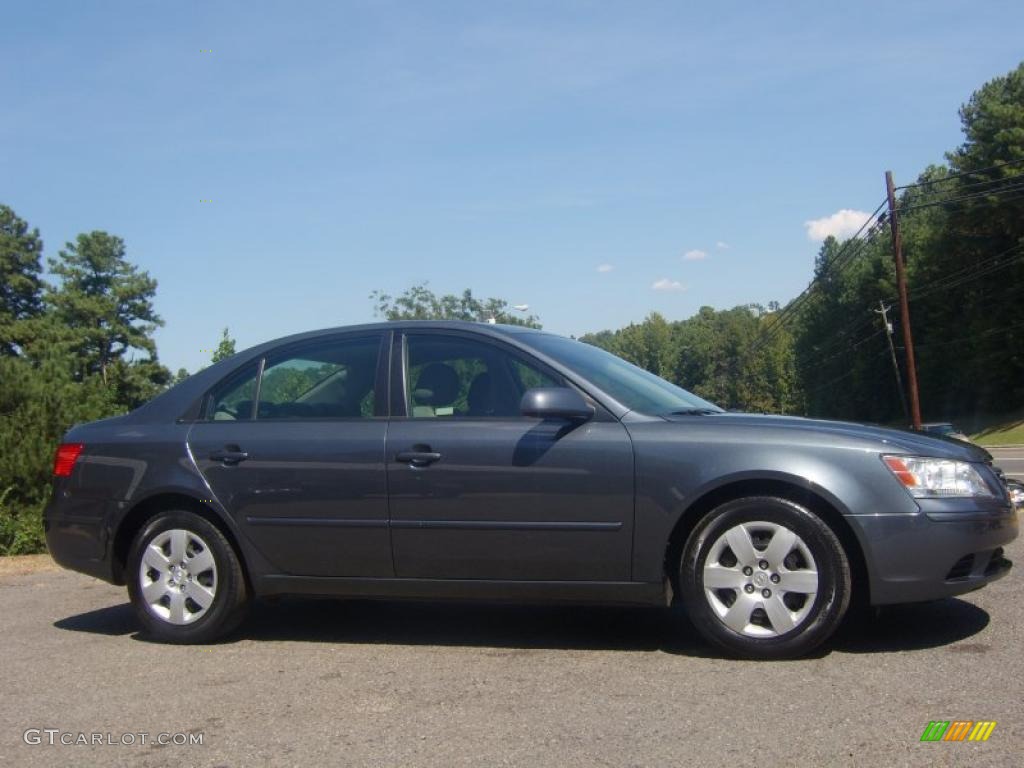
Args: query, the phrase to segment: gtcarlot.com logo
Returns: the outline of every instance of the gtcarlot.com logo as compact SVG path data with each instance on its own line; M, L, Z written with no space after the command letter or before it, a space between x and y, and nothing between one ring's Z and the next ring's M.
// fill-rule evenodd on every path
M204 733L179 732L173 733L162 732L154 734L142 731L117 733L109 732L79 732L48 728L31 728L24 731L23 740L25 744L33 746L39 745L60 746L142 746L155 744L161 746L195 746L203 744Z
M926 727L920 739L923 742L950 741L987 741L991 735L996 725L996 721L930 721Z

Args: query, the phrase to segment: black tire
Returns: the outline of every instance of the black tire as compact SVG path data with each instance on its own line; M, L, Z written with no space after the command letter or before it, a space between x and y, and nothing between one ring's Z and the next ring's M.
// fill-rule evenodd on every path
M169 510L158 514L146 523L133 540L127 560L126 578L130 599L146 635L158 641L179 644L200 644L212 642L230 633L244 618L248 604L248 593L240 561L232 545L218 528L201 516L186 510ZM143 594L142 559L148 547L163 534L175 530L183 530L194 534L207 546L215 564L216 588L211 602L196 619L184 624L176 624L165 618L161 618L149 605ZM205 578L210 579L213 569L206 572Z
M840 624L849 604L851 592L851 571L846 553L832 529L820 518L804 507L787 499L775 497L746 497L722 504L703 518L688 538L681 557L679 582L684 605L695 627L710 642L736 656L754 659L786 659L806 655L833 634ZM733 629L718 614L704 588L704 568L712 549L724 534L739 525L758 521L783 526L800 538L813 558L817 573L817 590L812 599L807 595L788 595L777 587L776 601L784 597L800 601L798 612L806 612L798 624L785 631L777 631L763 608L756 608L744 633ZM742 592L754 587L752 593L743 597L739 588L714 591L715 596L726 609L742 597L746 599L745 605L767 603L758 594L765 586L770 598L773 583L743 586ZM755 541L753 552L758 556L766 550ZM757 573L759 566L755 565L751 580L766 578ZM730 561L734 558L730 547L723 556ZM767 632L771 636L751 636L751 632ZM798 565L802 556L797 552L795 561ZM738 561L734 568L740 569L742 564Z

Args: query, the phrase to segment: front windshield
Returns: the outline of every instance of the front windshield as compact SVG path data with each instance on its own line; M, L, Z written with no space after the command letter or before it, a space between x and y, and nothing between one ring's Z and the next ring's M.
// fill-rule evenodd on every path
M531 334L527 343L563 364L586 380L590 381L627 408L649 415L666 415L677 413L723 412L721 408L649 372L595 346L563 337L545 334Z

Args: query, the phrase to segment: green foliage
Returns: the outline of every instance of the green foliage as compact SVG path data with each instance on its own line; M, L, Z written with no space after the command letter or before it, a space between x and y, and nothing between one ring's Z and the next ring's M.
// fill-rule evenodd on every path
M101 231L82 235L49 263L58 283L49 286L38 278L41 241L9 208L0 205L0 268L5 282L0 289L0 489L3 493L0 508L0 554L39 551L43 546L41 513L49 494L53 453L63 434L75 424L126 412L153 397L170 382L170 372L158 362L152 332L160 322L151 305L157 283L126 260L124 242Z
M901 225L923 418L972 422L978 414L1011 412L1024 402L1024 349L1020 310L1024 293L1024 197L1018 193L996 194L998 189L1024 180L1024 67L984 84L961 110L965 142L948 157L950 167L930 166L900 195ZM888 228L835 280L825 282L802 307L794 329L797 364L808 414L905 424L881 318L874 314L882 300L895 305L891 313L900 368L905 360ZM818 260L818 273L842 246L826 241Z
M423 283L412 287L395 297L378 290L372 292L369 297L375 302L375 315L391 320L459 320L481 322L495 321L499 323L541 328L539 320L534 314L523 316L515 313L506 300L494 298L482 300L475 298L469 288L460 295L449 294L438 296Z
M298 367L294 366L293 360L269 369L261 381L260 402L281 403L290 403L295 401L302 395L322 381L340 370L342 366L328 363Z
M899 198L902 239L906 262L922 407L926 419L952 419L971 424L978 414L1012 413L1024 403L1024 336L1021 317L1024 291L1024 194L994 194L999 187L1024 180L1024 63L1009 74L983 85L960 111L966 141L948 157L950 167L930 166ZM741 307L723 312L706 307L687 320L670 322L656 314L623 329L584 336L584 340L604 347L723 406L906 424L882 318L876 311L883 300L889 307L899 365L904 358L889 229L884 227L864 248L858 244L856 257L837 270L830 267L847 244L828 238L815 259L816 289L792 311L783 326L776 326L777 305L769 304L770 312Z
M130 351L139 350L148 353L150 360L155 361L156 349L152 334L163 323L153 309L152 302L157 282L126 260L124 242L119 238L100 231L79 235L74 243L68 243L56 259L49 259L50 271L60 279L59 285L48 290L47 300L56 319L76 332L78 377L99 374L106 382L110 366L127 358Z
M616 331L604 331L583 336L581 340L601 347L726 408L754 411L789 412L796 406L796 388L791 341L787 333L782 333L760 348L755 346L769 317L758 304L721 311L706 306L688 320L669 322L656 312L641 322Z
M12 209L5 205L0 205L0 355L16 355L22 333L23 321L38 316L42 310L41 256L43 245L37 229L29 231L27 223L19 218Z
M75 381L69 360L53 355L35 362L16 357L0 358L0 463L0 488L4 488L4 503L0 511L0 553L40 551L42 542L40 510L48 499L53 453L62 435L74 424L108 416L122 410L115 400L116 391L94 375L83 381Z
M14 488L9 487L0 493L0 555L30 554L41 551L45 546L41 521L41 506L17 509L9 505L7 500Z
M222 336L217 348L212 352L211 362L216 363L229 357L236 353L236 344L234 339L230 337L229 330L226 326L222 332Z

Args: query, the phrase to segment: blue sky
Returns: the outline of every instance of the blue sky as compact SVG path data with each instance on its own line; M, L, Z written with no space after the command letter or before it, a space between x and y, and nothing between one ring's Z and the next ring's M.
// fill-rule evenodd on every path
M720 308L791 298L808 282L817 247L805 224L847 209L871 211L881 199L887 167L904 183L961 141L957 109L981 83L1016 66L1023 56L1024 2L781 3L585 2L221 2L217 0L94 2L8 3L0 31L0 200L41 230L49 257L80 232L101 228L126 239L129 258L160 281L155 306L167 324L157 334L160 357L171 368L202 366L225 325L242 347L296 331L372 320L371 290L396 293L424 279L439 292L473 291L529 305L551 331L576 334L621 326L654 310L680 320L706 304Z

